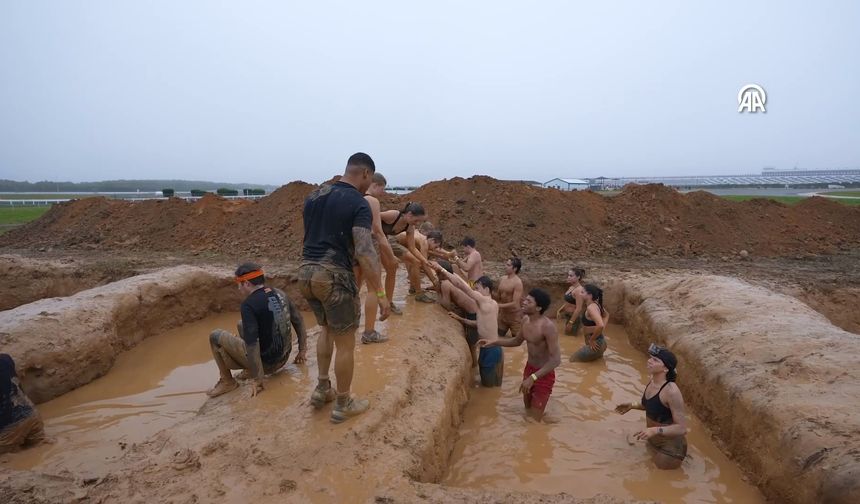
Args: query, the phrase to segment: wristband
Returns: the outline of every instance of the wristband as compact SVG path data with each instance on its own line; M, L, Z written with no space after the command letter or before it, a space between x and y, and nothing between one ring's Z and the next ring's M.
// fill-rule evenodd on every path
M535 383L538 379L536 375L534 374L536 373L532 373L530 376Z
M377 291L376 295L378 298L382 298L386 296L386 294L384 290L379 290L381 291Z

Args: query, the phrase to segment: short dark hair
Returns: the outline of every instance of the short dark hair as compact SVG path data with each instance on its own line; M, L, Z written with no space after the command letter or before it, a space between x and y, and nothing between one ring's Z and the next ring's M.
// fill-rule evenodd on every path
M537 305L540 309L540 314L543 314L549 307L551 303L551 298L549 294L545 291L539 288L535 288L530 291L528 295L532 297L535 301Z
M349 157L347 164L347 166L362 166L368 168L371 172L375 172L375 164L370 156L362 152L358 152Z
M515 270L516 273L519 273L521 269L522 265L522 263L520 259L516 257L511 257L510 259L512 266Z
M493 282L488 276L484 275L477 279L475 282L476 285L479 284L488 289L491 290L493 289Z
M476 244L475 239L471 237L467 236L466 237L465 236L461 242L462 247L463 246L469 246L474 248Z
M245 262L238 266L235 272L235 277L240 277L250 272L260 270L261 266L255 263L251 262ZM265 280L265 276L261 274L261 276L248 280L252 285L260 285L264 284Z
M441 245L442 244L443 236L441 231L437 230L431 230L427 235L427 239L429 240L433 240L437 242Z
M450 262L444 259L437 259L436 262L444 269L449 273L453 273L453 268Z

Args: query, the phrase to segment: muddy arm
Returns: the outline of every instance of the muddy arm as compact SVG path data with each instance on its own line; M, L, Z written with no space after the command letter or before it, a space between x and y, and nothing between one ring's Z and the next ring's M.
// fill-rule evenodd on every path
M297 335L299 352L303 352L306 350L307 342L307 335L303 317L301 313L294 303L287 299L287 302L290 315L291 323Z

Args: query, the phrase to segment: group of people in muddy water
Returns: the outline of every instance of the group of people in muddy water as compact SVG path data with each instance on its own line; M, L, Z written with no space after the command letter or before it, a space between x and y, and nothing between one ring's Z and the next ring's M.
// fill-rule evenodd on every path
M376 330L376 322L404 312L393 303L397 267L403 262L408 273L409 293L418 302L437 303L462 325L472 367L485 387L503 386L504 348L527 344L527 364L517 379L527 415L541 421L554 387L556 369L562 361L558 327L546 314L553 300L547 291L537 288L525 292L520 273L522 262L517 256L506 259L504 276L496 283L484 273L483 260L473 237L460 240L461 251L444 249L442 232L427 222L427 213L420 203L410 202L402 208L383 210L379 202L387 183L369 155L358 152L349 158L344 174L338 181L320 186L306 198L303 209L304 233L302 262L297 275L299 290L313 311L320 330L316 345L318 383L309 401L318 410L333 402L330 418L336 424L369 410L369 400L351 394L356 340L366 344L384 343L389 338ZM292 351L292 331L296 333L299 348L294 363L305 363L308 337L300 311L283 291L267 286L261 266L250 262L239 265L234 276L243 297L238 335L221 329L211 332L209 343L221 378L208 393L213 398L238 388L240 379L248 382L252 397L264 390L264 378L285 366ZM640 400L617 405L615 411L622 415L632 409L645 410L646 426L632 437L646 441L659 468L677 468L686 456L686 424L683 398L675 382L677 359L671 351L652 344L646 366L651 379ZM604 333L610 315L604 306L603 292L596 284L584 284L585 270L574 266L568 273L568 288L555 318L565 322L561 333L572 336L583 335L584 343L569 359L581 364L602 358L608 346ZM0 353L0 453L41 439L43 430L38 414L20 386L11 357ZM360 286L366 286L364 327L360 329ZM423 275L431 282L426 289L422 284ZM330 378L333 359L335 380Z

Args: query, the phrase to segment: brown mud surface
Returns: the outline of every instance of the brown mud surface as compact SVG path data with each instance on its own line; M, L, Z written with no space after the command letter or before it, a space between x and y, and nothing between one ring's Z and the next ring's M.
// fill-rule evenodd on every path
M617 196L607 197L591 192L567 192L478 177L430 182L407 196L384 198L382 208L401 208L407 200L425 204L430 220L446 233L447 241L455 243L467 234L475 237L482 252L490 258L514 254L527 259L548 260L574 257L718 257L745 254L760 257L830 254L856 249L860 241L860 209L821 198L810 198L793 207L765 199L740 202L728 201L702 191L684 194L660 185L628 186ZM301 250L303 198L316 186L294 181L259 201L227 200L210 194L194 203L178 199L136 202L91 198L56 205L39 219L0 236L0 248L54 247L88 250L204 251L237 256L299 257Z

